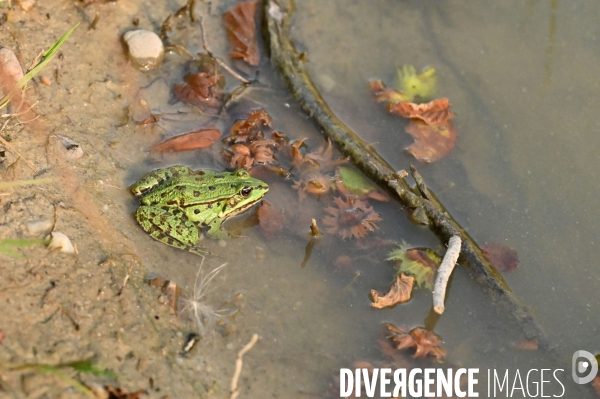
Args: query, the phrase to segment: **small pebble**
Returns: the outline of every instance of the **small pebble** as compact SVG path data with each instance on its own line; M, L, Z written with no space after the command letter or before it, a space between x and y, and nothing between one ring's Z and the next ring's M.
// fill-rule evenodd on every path
M48 246L49 249L57 249L61 252L71 254L75 253L75 249L69 238L64 234L56 231L51 233L52 240Z
M24 224L28 232L32 236L36 236L41 234L46 233L51 230L53 225L53 221L48 219L39 220L29 221Z
M145 30L134 30L126 32L123 36L123 38L128 47L128 54L131 61L141 70L150 70L160 65L164 58L164 46L162 41L158 35L153 32Z

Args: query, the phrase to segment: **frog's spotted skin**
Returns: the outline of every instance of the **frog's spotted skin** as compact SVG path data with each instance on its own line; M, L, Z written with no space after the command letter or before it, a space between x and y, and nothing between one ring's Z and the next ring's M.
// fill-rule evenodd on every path
M232 172L218 172L207 170L193 171L184 166L175 166L150 172L131 187L131 191L140 198L141 205L135 213L136 219L143 229L155 239L172 246L183 249L191 248L200 240L196 223L209 226L207 235L212 238L225 238L229 235L220 229L221 225L227 218L244 212L261 199L268 190L268 185L260 180L253 178L243 169Z

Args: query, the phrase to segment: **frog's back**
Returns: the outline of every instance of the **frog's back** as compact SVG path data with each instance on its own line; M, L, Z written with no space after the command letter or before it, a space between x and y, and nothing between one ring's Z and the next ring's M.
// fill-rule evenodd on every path
M214 202L228 198L233 195L244 186L244 181L239 179L232 178L232 174L228 172L217 172L206 170L208 171L199 171L192 175L177 177L151 189L142 199L142 204L149 204L174 205L182 207L189 205Z

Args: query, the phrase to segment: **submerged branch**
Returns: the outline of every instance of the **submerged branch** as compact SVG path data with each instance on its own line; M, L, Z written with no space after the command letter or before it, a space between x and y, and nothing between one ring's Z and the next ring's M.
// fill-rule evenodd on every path
M503 278L490 264L484 256L479 247L463 228L453 218L427 187L415 168L410 169L418 187L413 190L405 180L379 155L366 143L336 117L318 91L304 65L303 57L298 53L289 36L291 24L291 16L295 8L294 0L265 0L264 12L265 34L273 64L281 73L288 87L305 112L310 115L326 137L330 139L345 156L349 156L354 164L364 173L404 205L412 209L421 208L427 216L429 226L443 242L448 242L452 236L459 236L462 242L461 253L469 268L472 278L483 287L495 303L499 304L521 327L526 339L536 339L542 347L547 346L547 339L525 306L512 292Z

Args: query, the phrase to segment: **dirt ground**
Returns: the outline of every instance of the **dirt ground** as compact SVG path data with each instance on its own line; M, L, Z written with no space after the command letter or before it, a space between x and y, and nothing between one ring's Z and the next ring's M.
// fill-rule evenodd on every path
M135 227L130 216L132 200L126 186L132 182L131 170L143 170L139 165L147 155L148 144L156 139L156 135L142 135L128 119L128 108L145 77L129 64L120 41L121 34L136 24L141 28L158 31L161 21L185 4L181 1L151 2L119 2L53 0L37 2L29 13L14 5L9 9L5 1L0 9L0 43L14 51L24 68L76 23L82 24L63 46L59 54L31 83L25 101L34 108L26 114L10 118L0 135L30 163L31 167L12 150L5 147L0 170L0 182L47 179L45 183L0 189L0 239L45 238L51 229L66 234L78 250L76 254L65 254L42 245L17 249L18 257L0 253L0 397L37 398L89 397L72 380L82 382L100 397L108 397L102 386L109 385L131 392L145 390L150 398L225 397L234 367L237 344L228 355L229 370L216 369L209 361L196 362L192 368L180 354L188 330L167 305L159 287L151 287L145 282L148 253L140 251L132 241L143 236ZM198 11L207 16L205 23L209 32L215 32L215 47L219 48L222 33L216 4L198 3ZM74 159L56 135L66 136L78 143L85 152L82 158ZM47 228L32 234L25 224L34 221L51 221ZM85 372L65 364L89 359L94 368ZM198 49L199 35L195 35L186 45ZM41 75L52 81L50 86L39 83Z

